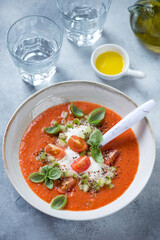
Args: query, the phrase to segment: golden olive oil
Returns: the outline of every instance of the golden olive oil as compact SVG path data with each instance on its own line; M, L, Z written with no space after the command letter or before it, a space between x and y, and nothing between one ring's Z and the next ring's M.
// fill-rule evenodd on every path
M157 52L160 52L160 1L158 0L147 0L145 1L138 1L136 4L129 8L130 13L131 11L130 21L131 27L136 36L140 39L143 44L147 46L150 50Z
M96 67L100 72L104 74L111 75L119 74L123 70L124 60L122 56L119 53L111 51L107 51L109 52L105 52L99 55L96 60Z

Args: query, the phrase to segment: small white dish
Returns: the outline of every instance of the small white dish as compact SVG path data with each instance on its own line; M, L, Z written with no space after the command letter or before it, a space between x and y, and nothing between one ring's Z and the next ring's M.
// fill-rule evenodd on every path
M88 211L79 211L57 210L51 209L50 204L49 204L38 197L30 188L27 184L21 172L19 162L19 147L21 139L26 129L33 119L37 117L41 113L52 106L71 101L86 101L96 103L107 107L123 117L136 108L137 106L133 101L124 94L116 89L104 84L86 81L71 81L67 82L63 82L56 84L50 86L37 92L31 96L24 102L20 106L13 115L10 120L6 130L3 142L3 156L5 168L9 178L14 187L21 196L30 204L37 209L51 216L68 220L86 220L95 219L113 214L127 205L140 193L150 178L154 164L155 158L155 143L151 128L146 117L133 126L132 130L133 130L137 139L139 147L139 154L140 152L138 170L133 181L127 190L118 198L109 204L97 209Z
M122 77L126 75L138 78L145 78L145 74L142 72L141 71L133 70L129 68L129 56L127 52L121 47L117 45L113 44L105 44L96 48L93 52L91 56L91 64L93 69L98 76L103 79L108 80L115 80ZM118 74L112 75L110 75L104 74L97 69L95 65L97 57L101 54L109 51L111 51L119 53L123 58L124 60L124 64L123 71Z

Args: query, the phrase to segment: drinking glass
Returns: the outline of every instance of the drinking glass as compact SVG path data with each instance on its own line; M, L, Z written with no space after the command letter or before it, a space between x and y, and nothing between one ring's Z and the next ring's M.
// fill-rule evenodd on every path
M111 2L111 0L61 0L57 0L57 5L61 14L62 18L62 21L66 29L67 33L67 38L71 41L79 46L88 46L93 44L100 38L102 33L103 27Z
M28 16L20 19L13 24L10 28L7 35L7 46L10 53L15 64L19 69L21 77L24 81L34 86L50 81L52 77L56 71L56 65L59 55L62 44L63 37L61 32L59 28L53 21L46 17L32 15L34 16Z

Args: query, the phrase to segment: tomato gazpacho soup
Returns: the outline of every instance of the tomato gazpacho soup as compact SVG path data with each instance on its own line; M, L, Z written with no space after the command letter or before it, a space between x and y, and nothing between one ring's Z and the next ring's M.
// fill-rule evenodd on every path
M19 152L19 161L22 173L27 183L32 190L36 194L42 199L51 205L52 209L61 209L79 211L96 209L110 203L115 200L123 194L133 181L138 168L139 160L139 150L136 138L132 130L130 129L102 147L101 144L103 134L121 120L120 116L111 110L97 104L88 102L73 102L71 103L66 103L51 107L42 113L34 119L26 130L21 140Z

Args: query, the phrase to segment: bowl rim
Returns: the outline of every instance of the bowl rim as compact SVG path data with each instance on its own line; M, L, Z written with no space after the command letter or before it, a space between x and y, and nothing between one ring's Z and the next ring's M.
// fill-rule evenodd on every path
M3 139L2 148L2 152L3 160L6 172L11 183L20 196L27 202L32 206L38 210L50 216L55 217L61 219L79 221L83 221L97 219L110 215L117 212L122 209L134 200L142 191L148 182L152 173L155 161L156 151L155 139L153 133L152 129L148 120L146 117L144 118L151 134L153 145L153 161L151 166L150 167L150 171L146 180L136 193L127 203L123 204L123 206L119 206L114 210L108 214L104 211L100 214L95 216L90 215L86 217L78 217L73 214L73 216L55 216L52 214L48 213L44 210L40 209L24 196L18 189L12 180L7 167L7 160L5 155L6 143L7 135L10 127L17 114L18 114L22 107L32 99L41 93L55 86L66 84L81 83L92 84L96 86L100 86L106 89L120 94L128 100L136 107L138 106L134 101L125 94L119 90L106 84L84 80L68 80L70 81L65 81L53 84L42 89L41 89L30 96L20 104L11 117L6 127ZM65 210L69 213L88 212L88 213L95 212L97 212L99 208L100 209L106 206L107 205L104 206L93 210L83 211L75 211ZM64 210L58 210L58 212L64 212Z

